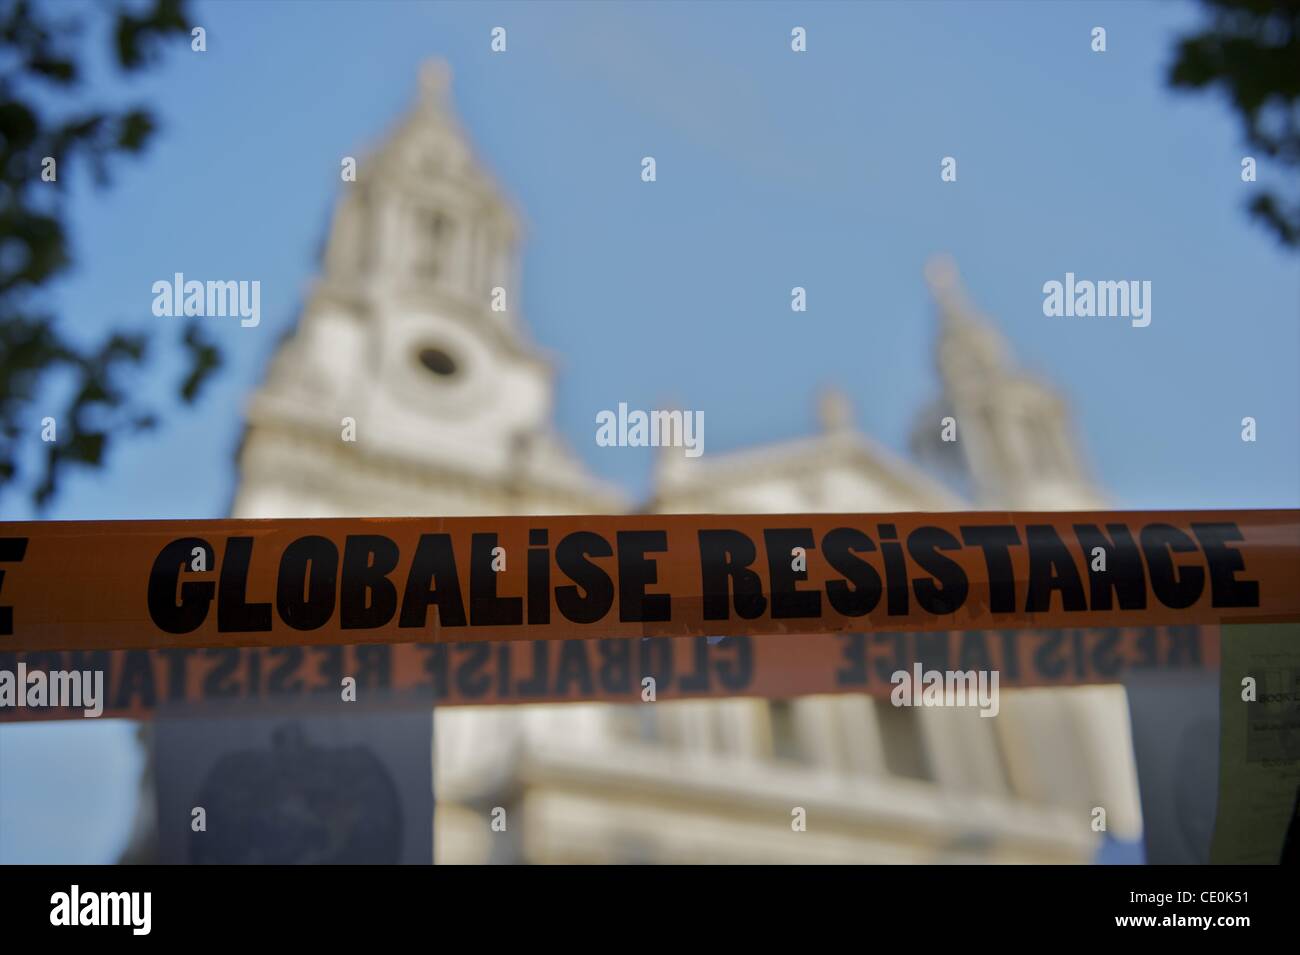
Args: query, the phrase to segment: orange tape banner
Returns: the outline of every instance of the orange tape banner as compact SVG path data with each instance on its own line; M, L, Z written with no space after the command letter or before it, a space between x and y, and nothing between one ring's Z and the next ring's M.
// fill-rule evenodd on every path
M25 651L460 642L872 631L1090 628L1300 620L1300 511L1196 511L1186 512L915 513L883 515L704 515L0 523L0 650Z
M656 700L752 697L784 698L814 694L862 693L886 698L893 688L892 675L920 664L924 670L998 671L1001 688L1119 683L1131 672L1214 670L1219 665L1220 647L1217 627L1181 626L1098 630L919 632L772 635L759 637L617 639L496 643L466 643L103 651L0 653L0 673L15 673L22 705L0 706L0 723L84 717L85 707L31 706L26 691L31 673L80 673L84 687L94 672L103 673L102 695L96 698L105 718L149 719L157 713L185 715L186 707L258 702L261 713L280 704L298 711L316 704L323 711L338 711L342 678L354 677L358 701L391 706L443 706L586 702L641 703L644 678L654 678Z

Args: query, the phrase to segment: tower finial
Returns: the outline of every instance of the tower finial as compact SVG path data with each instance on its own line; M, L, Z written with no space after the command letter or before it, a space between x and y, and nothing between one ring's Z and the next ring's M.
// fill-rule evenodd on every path
M840 433L852 430L853 424L853 412L851 402L845 393L837 387L832 386L823 389L818 399L818 415L823 431L827 433Z
M982 369L975 377L1009 367L1010 357L1009 351L1001 336L969 299L959 277L956 265L951 256L944 254L931 257L925 265L925 277L940 313L940 332L936 345L941 371L946 380L959 369Z
M924 267L926 280L934 290L956 287L959 283L959 276L955 261L951 255L946 253L940 253L930 257Z
M420 83L421 97L425 105L441 108L446 105L451 81L451 68L444 59L430 59L421 64L419 81Z
M925 277L934 298L940 309L942 319L946 322L954 321L972 314L972 308L962 286L955 261L951 255L945 253L932 256L927 262L924 268Z

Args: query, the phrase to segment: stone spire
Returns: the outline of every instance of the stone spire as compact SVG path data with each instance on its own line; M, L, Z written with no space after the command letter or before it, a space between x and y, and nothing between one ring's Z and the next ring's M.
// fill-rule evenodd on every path
M937 409L939 416L952 415L957 425L957 444L977 502L985 506L1025 508L1098 505L1100 498L1082 471L1065 401L1053 388L1018 369L1003 335L973 306L960 281L956 266L950 256L935 256L925 266L925 276L940 316L935 355L944 393ZM917 425L923 439L939 426L934 412Z
M419 82L422 105L444 112L450 105L451 66L441 59L430 59L422 64L419 74Z
M823 389L818 400L818 418L823 431L827 434L841 434L853 430L853 410L849 398L840 388L832 386Z
M968 381L975 382L985 376L1007 370L1011 365L1010 351L1002 337L972 304L963 286L954 260L949 255L938 255L931 258L925 266L925 276L940 315L940 328L936 356L945 389L959 388Z
M478 158L455 110L451 95L451 69L443 60L426 61L419 70L417 100L387 136L359 164L356 181L348 184L331 225L324 265L326 283L341 296L358 297L376 288L389 298L400 295L416 301L437 300L445 309L500 328L515 337L521 334L518 311L518 246L520 229L511 205Z
M931 257L924 266L925 279L945 321L956 321L968 311L968 306L955 261L949 254L939 254Z

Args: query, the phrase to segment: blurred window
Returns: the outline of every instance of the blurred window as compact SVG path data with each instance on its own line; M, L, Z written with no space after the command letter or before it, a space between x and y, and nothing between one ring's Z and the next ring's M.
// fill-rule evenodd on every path
M418 268L421 274L429 278L438 278L443 272L450 248L454 229L453 224L447 216L440 212L423 211L419 219L420 224L418 244L419 256Z
M911 707L895 707L887 700L875 701L886 770L891 774L907 778L930 781L934 779L929 763L919 722L919 711Z
M800 762L804 761L804 755L800 744L794 709L791 700L772 700L769 706L769 716L771 732L771 755L775 760Z

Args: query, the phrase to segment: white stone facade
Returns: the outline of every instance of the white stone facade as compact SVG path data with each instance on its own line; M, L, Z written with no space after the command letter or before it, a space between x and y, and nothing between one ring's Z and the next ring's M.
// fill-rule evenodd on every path
M899 710L856 695L793 699L457 708L436 713L436 844L438 861L596 862L1087 861L1098 843L1089 826L1091 807L1104 806L1112 834L1134 839L1141 827L1123 690L1109 688L1004 691L999 719L981 720L975 710ZM528 340L517 312L516 217L475 159L450 109L446 68L427 68L420 103L350 182L334 218L321 278L249 408L234 517L618 513L632 504L588 475L551 429L552 370ZM821 433L799 441L695 459L663 453L649 509L664 512L758 512L947 510L972 507L1039 509L1099 506L1102 500L1083 472L1063 401L1047 386L1018 373L999 334L964 300L952 265L939 259L927 273L940 312L937 405L961 421L960 459L947 462L970 484L968 499L855 430L836 394L823 401ZM507 809L508 832L490 831L491 810ZM808 831L791 831L792 808L807 810ZM341 441L344 418L355 420L356 442ZM506 310L492 310L493 288L505 290Z

